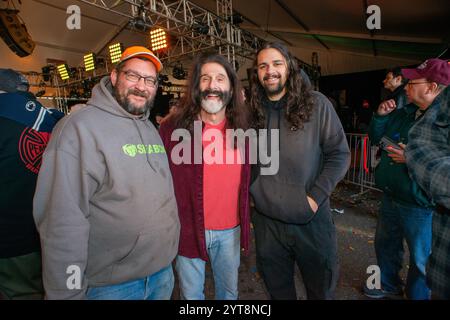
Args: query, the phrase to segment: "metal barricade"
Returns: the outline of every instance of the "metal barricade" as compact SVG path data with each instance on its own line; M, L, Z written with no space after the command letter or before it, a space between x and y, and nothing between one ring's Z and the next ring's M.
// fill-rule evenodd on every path
M375 187L374 170L379 161L375 158L379 148L376 146L371 146L369 139L367 134L361 134L347 133L346 135L351 153L351 165L344 179L345 183L346 182L360 186L360 194L364 193L370 190L375 190L382 191Z

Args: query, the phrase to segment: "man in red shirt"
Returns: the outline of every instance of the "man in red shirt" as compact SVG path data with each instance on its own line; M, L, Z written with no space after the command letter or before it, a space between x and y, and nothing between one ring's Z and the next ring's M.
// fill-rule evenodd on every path
M248 111L244 103L238 78L228 61L220 55L200 56L193 65L187 93L179 105L179 109L161 124L160 133L168 154L173 178L181 225L181 235L178 256L176 260L176 268L180 282L181 298L191 300L204 300L205 264L210 261L214 276L216 300L238 299L238 270L240 262L240 248L248 249L250 228L249 223L249 199L248 190L250 178L250 165L248 159L248 152L241 152L246 149L234 146L234 139L228 139L227 129L248 129ZM181 142L172 138L181 132L190 136ZM179 145L187 147L180 153ZM199 149L203 157L198 157Z

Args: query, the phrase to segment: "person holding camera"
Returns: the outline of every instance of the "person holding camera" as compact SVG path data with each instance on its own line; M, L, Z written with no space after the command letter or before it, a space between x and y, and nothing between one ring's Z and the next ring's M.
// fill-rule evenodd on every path
M375 248L378 265L381 271L381 289L370 289L364 285L364 294L371 298L401 298L403 294L403 286L399 273L402 268L404 252L404 239L407 243L410 257L408 273L404 290L408 299L421 300L430 298L430 291L426 283L425 266L431 251L431 230L433 206L431 201L415 181L410 178L405 161L404 149L408 141L408 133L410 129L421 115L420 109L414 104L407 104L400 110L394 98L381 102L369 125L369 137L372 144L380 144L382 149L380 162L375 171L375 183L384 193L379 213L375 237Z

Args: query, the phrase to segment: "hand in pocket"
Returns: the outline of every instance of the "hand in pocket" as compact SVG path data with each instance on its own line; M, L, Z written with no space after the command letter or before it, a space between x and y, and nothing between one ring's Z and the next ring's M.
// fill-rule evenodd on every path
M312 197L307 196L307 198L309 205L314 213L316 213L318 209L318 206L314 199L310 198Z

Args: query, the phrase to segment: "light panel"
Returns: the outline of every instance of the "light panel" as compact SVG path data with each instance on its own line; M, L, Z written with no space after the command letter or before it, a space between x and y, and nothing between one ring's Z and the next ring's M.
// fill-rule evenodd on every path
M68 68L67 64L63 64L58 66L57 65L58 72L62 80L68 80L70 78L68 70Z
M85 54L84 59L85 71L87 72L95 70L95 55L92 53L90 53L86 55Z
M152 51L156 51L164 49L168 47L167 40L167 35L164 29L160 28L156 29L155 29L150 32L151 42Z
M109 48L111 63L114 64L120 61L121 56L123 51L123 45L120 43L115 43L117 44L110 45Z

